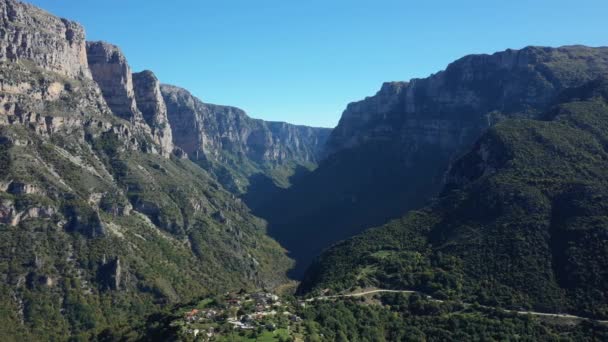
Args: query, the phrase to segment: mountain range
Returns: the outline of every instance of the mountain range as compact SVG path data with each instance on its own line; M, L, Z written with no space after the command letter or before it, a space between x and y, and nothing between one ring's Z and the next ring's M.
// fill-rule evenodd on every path
M479 304L489 307L571 313L592 319L608 319L608 209L603 200L608 194L608 47L534 47L464 57L426 78L384 83L376 95L348 105L335 129L302 126L251 118L240 108L206 103L181 87L162 83L152 71L133 72L121 49L109 43L87 41L83 26L16 0L0 0L0 278L0 340L84 340L121 335L128 341L133 328L174 306L230 291L273 290L287 292L297 280L299 297L370 288L419 291L440 300ZM309 316L310 331L332 330L322 311Z
M451 164L470 149L479 137L490 127L508 118L537 118L554 103L564 89L578 86L608 73L608 48L592 48L581 46L569 46L558 48L528 47L521 50L509 50L489 55L470 55L453 62L444 70L424 79L415 79L408 82L385 83L376 95L348 105L338 125L331 133L324 152L324 158L315 172L302 177L298 183L286 190L279 191L276 199L255 207L257 215L268 219L270 233L287 248L298 263L295 274L300 276L314 256L333 243L400 216L406 211L421 207L441 190Z

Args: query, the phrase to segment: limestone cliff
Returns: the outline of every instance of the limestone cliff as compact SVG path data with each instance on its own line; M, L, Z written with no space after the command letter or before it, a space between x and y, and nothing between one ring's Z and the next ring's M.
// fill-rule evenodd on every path
M142 122L143 118L137 107L133 85L132 73L125 57L120 49L116 46L103 42L87 42L88 63L94 79L102 90L106 102L115 115L126 120L134 122Z
M222 150L237 155L244 155L255 161L283 162L289 159L312 162L316 162L319 154L331 129L300 126L279 122L268 122L251 118L242 110L238 108L204 103L183 88L167 85L162 85L161 90L169 109L169 119L174 130L176 144L190 154L202 153L213 158L221 158Z
M388 139L410 146L430 143L449 150L469 143L480 135L482 131L502 118L516 116L533 117L553 101L561 90L596 78L608 71L608 48L593 48L581 46L566 46L559 48L529 47L519 50L508 50L490 55L469 55L450 64L445 70L423 79L414 79L408 82L397 82L385 83L376 95L348 105L328 142L326 155L370 141Z
M151 145L146 144L144 148L147 152L158 153L168 158L173 150L172 131L168 120L166 107L160 89L160 83L154 74L150 71L143 71L139 73L133 73L124 54L117 46L103 42L87 42L88 60L93 79L99 86L107 104L115 115L130 122L136 131L153 141Z
M155 143L159 145L161 150L161 154L168 156L173 150L173 139L171 127L168 119L166 106L160 90L160 82L152 72L148 70L133 74L133 80L137 107L142 114L145 121L150 128Z
M66 76L75 77L90 77L87 60L84 29L77 23L52 16L42 10L30 5L14 0L2 0L0 4L0 48L0 61L30 61L42 68L60 73Z

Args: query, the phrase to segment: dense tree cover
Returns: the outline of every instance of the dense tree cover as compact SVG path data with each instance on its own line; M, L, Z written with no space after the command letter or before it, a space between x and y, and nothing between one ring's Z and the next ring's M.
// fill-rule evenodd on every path
M320 303L311 306L304 310L303 316L306 320L306 341L485 341L525 340L530 341L569 341L602 340L608 337L608 327L585 322L574 325L561 325L545 323L528 316L508 314L489 309L473 308L464 308L456 304L430 302L417 295L407 297L400 294L382 295L379 300L383 305L364 305L355 300Z
M473 150L454 163L447 177L448 183L440 198L423 209L336 245L324 253L312 267L301 287L301 291L327 288L342 290L355 286L376 286L385 288L414 289L442 298L457 298L465 301L512 308L533 308L538 311L571 312L594 317L608 317L608 203L605 199L608 194L608 82L600 80L565 93L559 104L542 116L542 120L505 120L488 131L476 144Z

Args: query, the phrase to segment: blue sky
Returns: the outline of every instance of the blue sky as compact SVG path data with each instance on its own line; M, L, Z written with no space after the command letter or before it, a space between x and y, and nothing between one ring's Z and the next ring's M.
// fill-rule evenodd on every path
M60 16L76 20L85 26L89 40L104 40L121 46L135 72L150 68L163 82L185 87L205 102L237 106L247 111L251 117L326 127L335 127L346 104L374 94L384 81L403 80L426 76L442 69L453 60L469 53L490 53L508 48L519 48L529 45L556 46L574 44L597 46L608 45L608 0L524 0L499 1L477 0L444 1L340 0L211 0L112 0L94 1L72 0L30 0L29 2Z

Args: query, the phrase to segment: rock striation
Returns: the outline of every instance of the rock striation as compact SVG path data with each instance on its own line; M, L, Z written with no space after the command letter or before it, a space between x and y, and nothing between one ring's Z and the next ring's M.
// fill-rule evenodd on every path
M161 85L161 91L167 105L170 123L173 130L175 144L183 149L188 155L221 160L225 157L225 153L237 156L245 157L256 163L281 163L289 161L311 162L315 163L329 135L330 129L293 125L281 122L268 122L248 117L244 111L238 108L204 103L185 89L169 85Z
M0 57L0 61L23 61L27 60L42 68L59 73L66 76L77 78L83 77L90 78L90 73L88 68L85 38L85 33L83 27L76 23L68 20L55 17L38 8L15 0L0 0L0 7Z
M161 154L168 156L174 150L172 132L167 113L167 109L160 88L160 82L151 71L146 70L138 73L133 73L133 80L137 107L141 112L146 123L151 129L151 133L154 139L154 142L160 146Z
M87 42L87 49L89 65L93 78L99 86L107 104L115 115L132 123L134 128L144 135L150 137L155 146L146 146L146 151L160 154L167 157L174 151L172 133L167 114L167 109L160 91L160 83L154 74L150 71L143 71L139 73L133 73L123 53L117 46L103 42Z
M89 67L91 71L93 78L99 86L108 105L114 114L123 119L134 122L142 122L143 118L137 107L131 69L123 53L117 46L103 42L87 42L87 51Z

